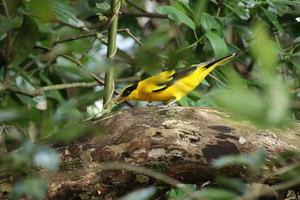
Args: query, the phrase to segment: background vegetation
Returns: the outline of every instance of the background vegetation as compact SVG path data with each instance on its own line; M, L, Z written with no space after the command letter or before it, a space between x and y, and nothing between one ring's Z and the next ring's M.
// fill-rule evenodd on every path
M123 1L119 12L117 35L117 51L113 59L106 59L108 39L108 28L115 16L110 13L111 1L107 0L1 0L0 5L0 105L1 169L1 174L14 173L24 173L23 177L12 190L14 200L25 193L36 199L44 199L47 187L46 180L38 175L39 169L56 170L59 166L59 159L54 149L46 144L62 143L69 142L78 137L87 129L101 135L101 130L94 131L91 126L78 123L102 111L103 86L104 72L114 70L116 92L128 84L168 68L178 68L224 56L236 51L240 55L232 62L214 71L197 90L181 100L179 104L183 106L204 106L215 107L228 111L236 120L248 120L261 127L287 127L290 121L300 119L300 3L296 0L252 0L248 1L228 0L189 0L149 1L127 0ZM239 181L238 188L224 190L204 191L200 194L213 199L226 195L230 199L246 192L248 187ZM185 191L172 190L168 194L172 199L181 198ZM252 165L259 167L260 159ZM145 105L133 101L134 106ZM148 188L149 195L154 190ZM13 151L20 147L22 151ZM120 109L124 104L114 109ZM191 185L190 190L196 190Z

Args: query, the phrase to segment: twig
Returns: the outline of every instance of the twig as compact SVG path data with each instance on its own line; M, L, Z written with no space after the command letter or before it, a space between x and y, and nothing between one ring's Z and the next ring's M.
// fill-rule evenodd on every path
M143 13L147 13L148 12L144 9L136 5L130 1L129 0L125 0L127 4L128 4L133 7L139 11Z
M121 6L121 0L112 0L111 3L111 16L112 16L109 24L108 35L107 57L107 59L112 59L116 53L117 52L116 39L118 24L118 16L119 10ZM103 104L105 109L110 107L109 103L113 95L114 87L114 70L113 68L109 68L109 69L105 74L104 96L103 100Z
M120 16L121 17L139 17L154 18L167 19L169 18L165 15L163 15L156 13L148 13L150 12L143 13L139 13L129 12L131 13L122 12Z
M8 65L10 55L11 39L11 32L9 29L7 32L7 44L5 52L4 60L3 65L3 82L5 83L8 77L8 68L7 63ZM2 0L2 3L4 8L5 14L8 19L10 19L10 17L8 7L5 0Z
M138 40L140 39L138 39L133 35L129 29L124 29L123 31L127 33L133 40L141 46L143 46L143 44Z
M85 66L79 61L69 56L62 54L57 54L57 55L62 57L68 60L69 60L74 63L83 68L85 68ZM101 85L104 85L104 80L101 79L96 75L94 73L88 72L91 77ZM35 46L35 48L37 48L48 51L51 51L51 49L47 47L39 46ZM124 101L124 103L130 107L132 107L134 106L129 103L130 102ZM117 95L120 94L115 90L113 90L113 93Z
M76 40L85 38L89 37L93 37L97 36L97 33L93 32L94 33L90 33L77 36L73 36L60 40L54 42L53 45L56 45L62 43Z
M63 25L65 25L75 29L81 30L82 32L82 30L85 31L89 31L89 30L85 25L83 26L78 27L71 24L70 24L58 19L55 19L54 21Z

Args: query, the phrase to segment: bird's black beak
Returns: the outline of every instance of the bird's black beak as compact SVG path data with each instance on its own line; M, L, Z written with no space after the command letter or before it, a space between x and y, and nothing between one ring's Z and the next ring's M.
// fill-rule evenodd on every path
M118 104L123 102L124 100L125 102L125 97L120 96L122 95L118 95L114 98L113 99L112 101Z

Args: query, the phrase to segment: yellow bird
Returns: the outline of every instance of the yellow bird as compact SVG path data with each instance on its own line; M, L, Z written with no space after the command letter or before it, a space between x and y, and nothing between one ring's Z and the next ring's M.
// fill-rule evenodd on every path
M197 64L187 68L177 70L170 70L159 73L141 81L137 83L126 87L118 96L114 98L114 102L119 103L125 100L155 101L171 101L175 100L178 101L184 96L195 89L207 75L219 65L234 57L236 53L232 54L217 60L205 63Z

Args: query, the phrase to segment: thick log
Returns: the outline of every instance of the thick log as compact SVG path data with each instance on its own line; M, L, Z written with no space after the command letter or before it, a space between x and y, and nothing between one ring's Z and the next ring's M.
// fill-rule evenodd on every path
M80 196L89 197L104 197L108 199L125 193L136 188L152 184L159 184L164 181L158 181L152 177L145 175L141 172L136 174L126 170L101 170L106 162L117 162L128 163L153 169L184 183L196 183L200 184L214 179L216 171L210 163L221 156L243 153L252 153L264 147L269 162L267 171L274 170L274 166L270 160L279 153L289 150L300 150L300 124L294 123L288 128L277 130L259 129L245 122L235 122L229 119L228 115L209 108L189 107L152 107L150 108L139 108L122 110L109 116L103 117L93 122L99 126L99 130L105 130L107 134L104 138L98 137L90 137L79 140L69 145L58 148L62 159L62 166L58 173L50 177L49 199L70 199ZM248 177L243 167L237 168L224 169L223 173L231 176ZM172 179L170 184L177 184ZM113 166L118 168L118 164Z

